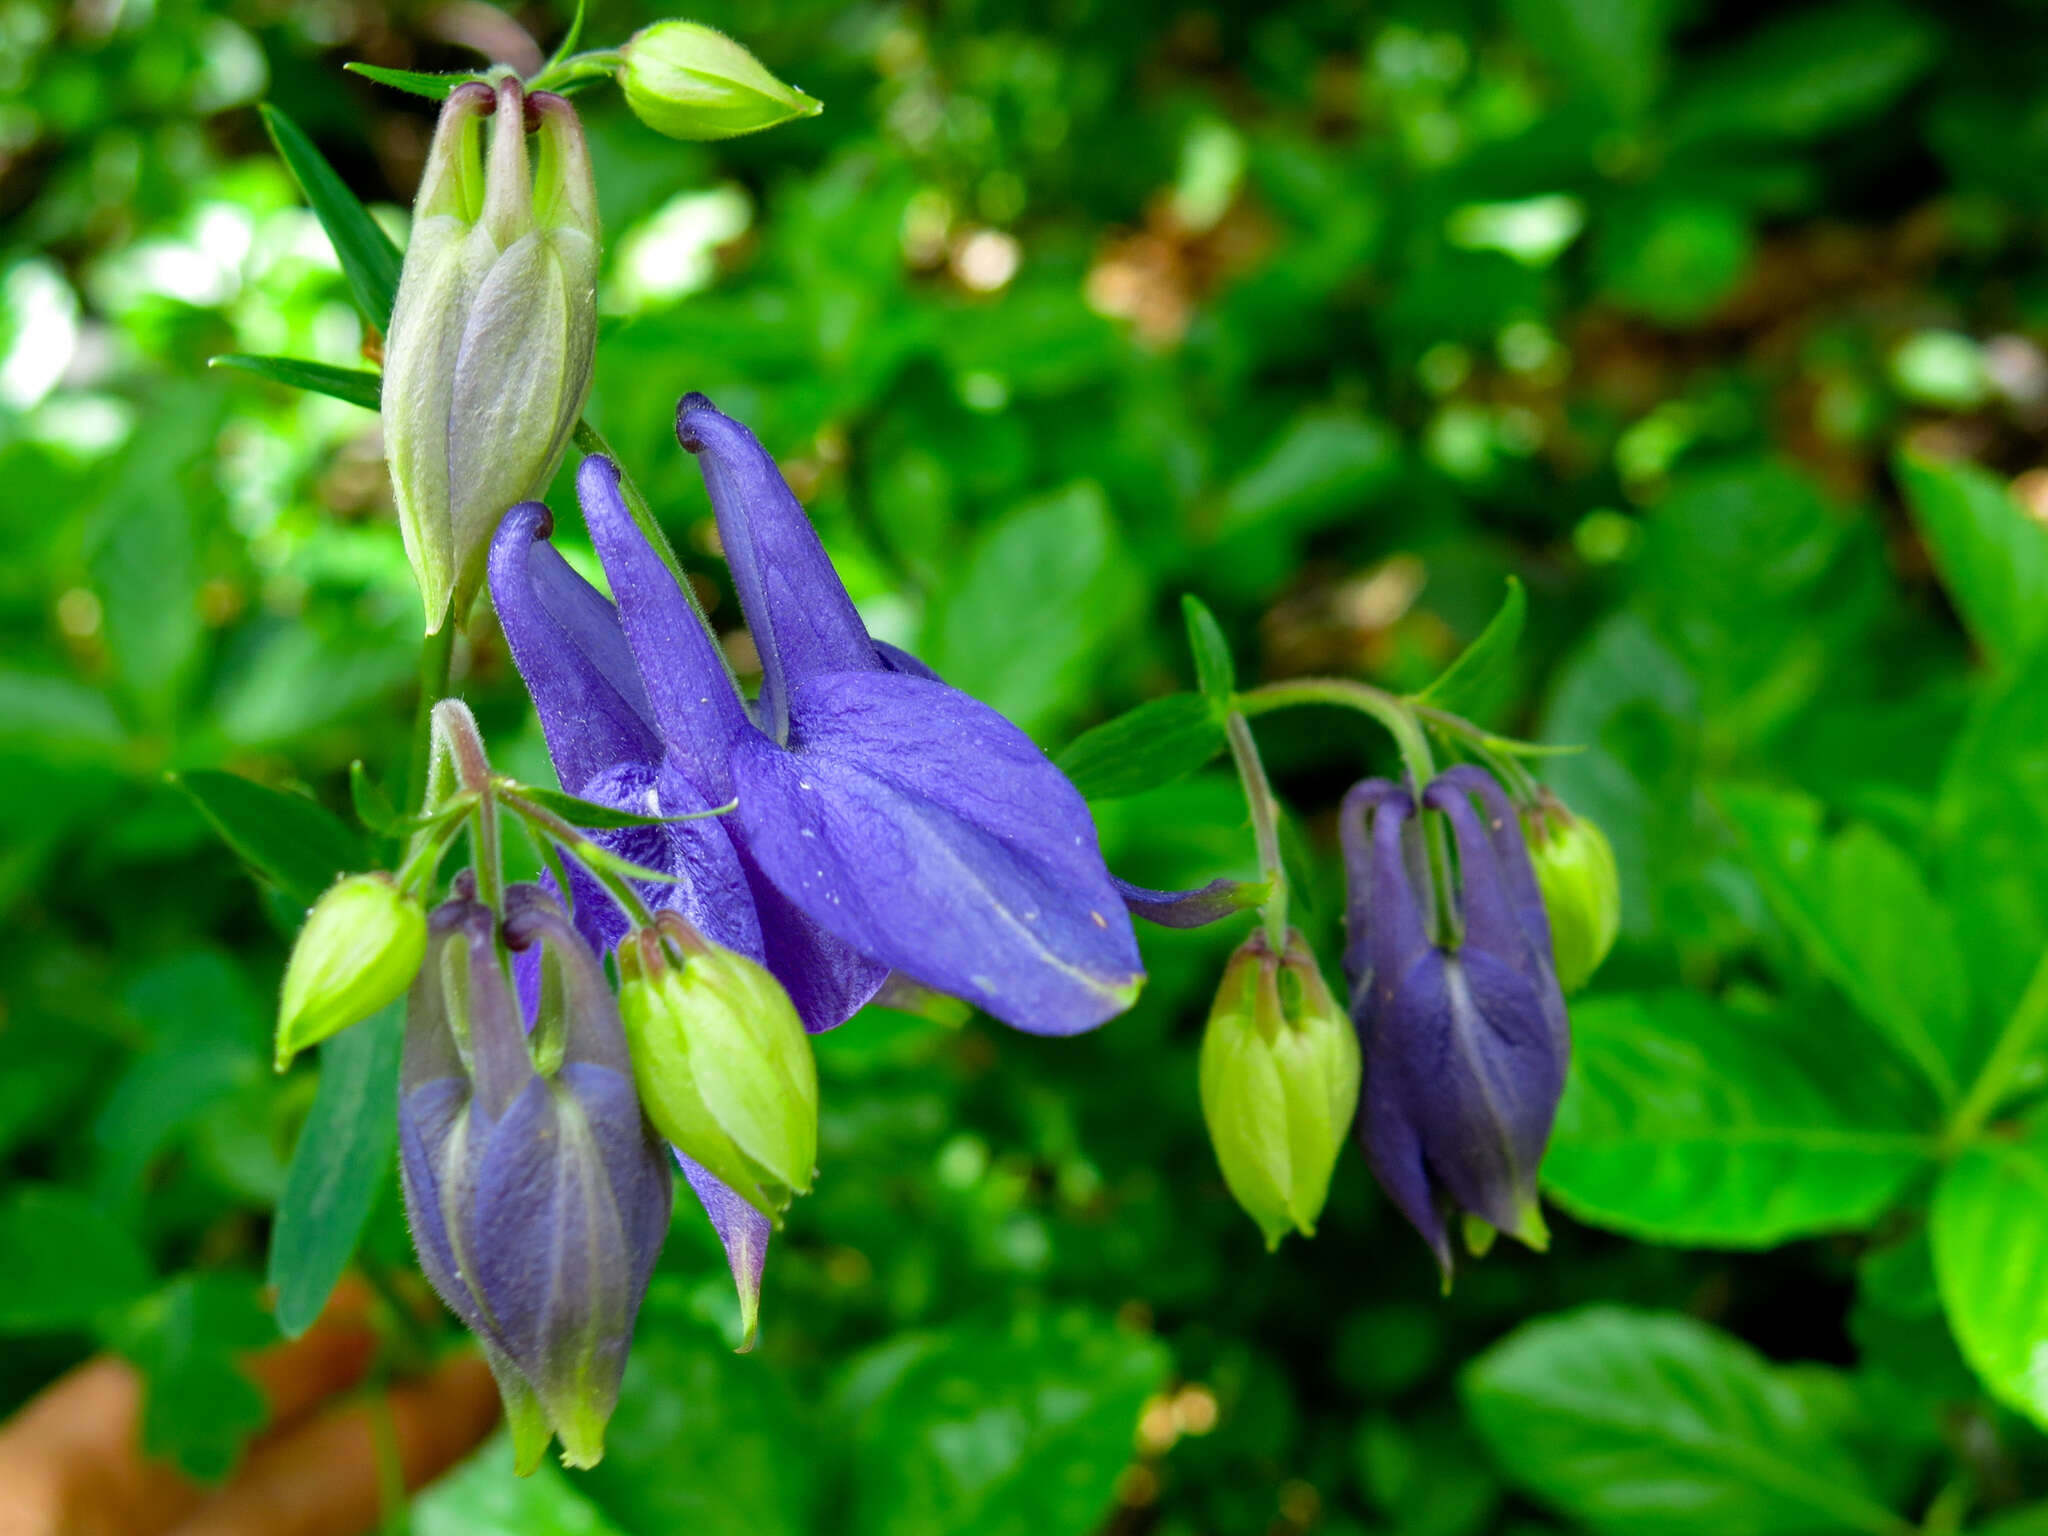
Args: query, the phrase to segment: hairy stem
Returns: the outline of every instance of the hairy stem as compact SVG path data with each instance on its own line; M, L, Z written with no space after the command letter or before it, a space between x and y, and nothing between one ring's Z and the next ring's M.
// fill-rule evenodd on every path
M1233 709L1225 718L1227 740L1244 789L1254 834L1262 878L1268 882L1269 892L1260 909L1267 940L1275 955L1285 952L1288 909L1288 885L1280 849L1278 829L1279 810L1245 714Z

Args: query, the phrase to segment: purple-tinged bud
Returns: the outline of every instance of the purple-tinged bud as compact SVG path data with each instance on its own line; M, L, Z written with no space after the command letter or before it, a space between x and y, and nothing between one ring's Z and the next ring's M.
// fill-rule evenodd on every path
M1555 967L1562 990L1568 995L1581 989L1608 955L1618 935L1621 915L1619 875L1610 843L1597 823L1568 809L1546 790L1537 804L1524 814L1530 857L1549 920Z
M1546 1243L1536 1176L1563 1088L1569 1048L1565 1007L1552 964L1549 926L1516 813L1498 784L1476 768L1459 767L1440 775L1423 794L1423 805L1448 820L1456 850L1456 875L1443 871L1449 910L1436 910L1433 875L1416 803L1406 791L1384 780L1366 781L1347 794L1341 820L1348 888L1346 968L1366 1060L1361 1129L1369 1161L1388 1196L1429 1242L1448 1280L1453 1262L1446 1217L1455 1208L1540 1250Z
M817 1146L818 1088L810 1040L783 986L761 964L702 939L673 912L664 912L655 927L630 936L620 947L620 1007L635 1074L648 1117L678 1149L772 1220L811 1185Z
M418 899L400 890L389 874L376 872L344 876L319 897L296 940L282 982L275 1046L277 1069L283 1072L297 1052L362 1021L404 996L420 967L427 936L426 920Z
M580 125L567 99L546 92L525 96L515 78L491 87L475 81L456 87L444 104L414 208L414 222L385 349L382 410L386 450L406 550L422 591L430 633L450 614L460 623L480 583L490 537L509 506L544 491L565 449L590 385L596 326L595 285L599 253L595 189ZM538 124L538 173L529 170L529 122Z
M1226 967L1207 1024L1200 1055L1200 1089L1204 1115L1226 1184L1242 1208L1258 1223L1271 1250L1291 1229L1313 1237L1339 1151L1354 1119L1360 1088L1360 1051L1354 1028L1330 991L1299 932L1289 932L1285 955L1275 957L1261 929L1246 939Z
M464 890L431 915L428 958L411 997L402 1062L400 1110L401 1163L406 1207L422 1268L447 1305L477 1334L504 1398L518 1471L531 1472L555 1434L567 1464L584 1468L599 1461L639 1307L668 1225L672 1198L671 1165L641 1116L615 1003L597 960L549 897L529 886L512 891L503 937L514 948L544 945L539 1013L531 1040L522 1026L496 945L494 915Z
M625 62L619 78L629 107L646 125L669 137L684 140L717 140L750 133L821 112L822 103L776 78L744 47L705 24L669 19L640 30L621 49Z

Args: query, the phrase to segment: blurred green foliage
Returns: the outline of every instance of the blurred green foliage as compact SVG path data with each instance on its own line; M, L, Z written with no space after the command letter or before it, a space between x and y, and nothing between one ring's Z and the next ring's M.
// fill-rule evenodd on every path
M500 1444L421 1502L421 1532L928 1532L1767 1533L2046 1528L2048 1386L2048 1139L1974 1094L2048 944L2048 469L2048 26L2037 2L1558 0L1413 4L926 6L719 2L704 11L828 109L775 134L704 147L655 139L606 91L583 98L609 233L593 418L640 478L726 625L708 508L669 431L675 397L702 388L781 456L878 637L910 646L1055 748L1134 704L1190 687L1179 595L1213 606L1245 682L1330 672L1418 689L1485 627L1511 574L1529 591L1524 642L1462 701L1488 724L1589 750L1544 764L1552 786L1611 834L1626 898L1622 946L1574 1011L1578 1057L1546 1177L1561 1211L1549 1256L1497 1250L1440 1301L1429 1258L1347 1154L1318 1238L1268 1256L1215 1173L1195 1098L1195 1051L1208 994L1237 931L1145 935L1152 980L1140 1007L1095 1037L1059 1043L877 1011L822 1039L823 1176L770 1253L761 1351L735 1360L731 1287L709 1231L686 1210L668 1244L603 1467L512 1484ZM313 872L264 867L261 900L208 823L207 769L306 791L345 816L349 761L402 781L418 616L370 415L203 362L230 351L366 366L347 282L253 110L279 102L400 238L431 115L338 67L453 68L522 43L463 6L0 4L0 1333L0 1408L100 1345L147 1371L151 1447L216 1475L262 1416L234 1355L274 1335L257 1307L270 1221L319 1072L267 1072L268 1002ZM1097 809L1113 864L1151 884L1251 873L1242 798L1216 766ZM1312 865L1301 914L1327 959L1337 952L1336 797L1392 754L1346 716L1262 720L1260 734ZM460 646L456 676L508 771L549 782L532 715L487 615ZM387 1179L362 1262L403 1285L411 1259ZM585 37L612 41L660 13L598 4ZM2023 1110L2043 1064L2022 1039L2005 1081ZM529 6L517 19L550 47L567 15Z

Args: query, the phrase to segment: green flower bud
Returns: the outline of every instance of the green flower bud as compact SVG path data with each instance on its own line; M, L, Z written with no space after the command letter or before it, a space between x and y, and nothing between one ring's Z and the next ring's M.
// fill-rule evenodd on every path
M460 623L480 583L490 537L511 505L542 493L559 463L589 390L596 330L595 285L599 254L595 190L580 127L568 100L545 92L526 97L510 77L493 88L476 81L455 88L444 104L417 199L385 353L381 406L386 450L406 550L422 591L430 634L450 612ZM538 122L538 164L530 171L526 140L529 117Z
M822 103L772 76L743 46L711 28L691 21L669 20L642 29L621 49L626 63L620 77L629 107L646 125L669 137L685 140L714 140L746 134L821 112Z
M283 980L276 1040L276 1068L284 1071L297 1052L373 1015L405 994L422 962L427 934L425 915L417 899L401 891L388 874L377 872L345 876L330 887L313 907L295 943Z
M818 1093L815 1064L807 1034L785 990L765 968L740 954L709 944L672 913L662 913L656 927L631 936L620 946L620 1008L640 1098L648 1117L663 1137L772 1220L810 1186L816 1157Z
M1621 914L1618 872L1609 840L1594 821L1574 814L1546 791L1539 805L1524 813L1529 852L1550 924L1555 968L1561 989L1568 994L1581 988L1605 959L1618 935Z
M1255 931L1234 954L1219 986L1201 1047L1199 1075L1203 1112L1226 1184L1263 1231L1270 1251L1290 1229L1312 1237L1342 1144L1353 1122L1360 1090L1361 1060L1357 1037L1348 1015L1332 995L1298 931L1289 933L1285 956L1275 958L1262 931Z

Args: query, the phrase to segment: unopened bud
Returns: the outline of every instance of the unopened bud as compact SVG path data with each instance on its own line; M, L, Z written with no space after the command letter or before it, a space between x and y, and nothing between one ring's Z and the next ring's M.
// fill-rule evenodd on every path
M1621 913L1618 873L1610 843L1598 825L1586 817L1575 815L1547 792L1540 803L1525 815L1528 850L1550 924L1555 969L1561 990L1569 994L1581 988L1605 959L1618 935Z
M567 99L548 93L525 94L509 77L494 88L475 81L456 87L444 104L422 181L385 351L382 414L387 457L406 549L422 591L430 633L450 614L460 623L480 583L490 536L510 505L543 493L565 450L590 386L596 327L595 284L599 253L595 190L580 125ZM537 170L529 171L528 117L538 120Z
M678 1149L773 1220L795 1196L809 1191L816 1156L818 1089L810 1041L784 988L763 966L734 952L708 943L668 912L655 927L632 936L618 949L621 969L620 1008L641 1099L651 1121Z
M1329 989L1299 933L1289 932L1285 956L1274 956L1263 933L1254 931L1228 963L1210 1014L1200 1054L1200 1092L1204 1114L1226 1183L1242 1208L1258 1223L1271 1250L1292 1229L1310 1237L1327 1197L1332 1170L1356 1113L1361 1073L1360 1051L1352 1023Z
M746 134L821 112L822 103L771 75L748 50L714 29L694 22L671 20L654 24L637 33L621 50L626 62L620 79L630 108L646 125L669 137L685 140L715 140Z
M401 891L389 875L379 872L345 876L330 887L313 907L295 943L283 979L275 1046L277 1070L283 1071L298 1052L368 1018L404 995L421 965L428 925L418 900Z

